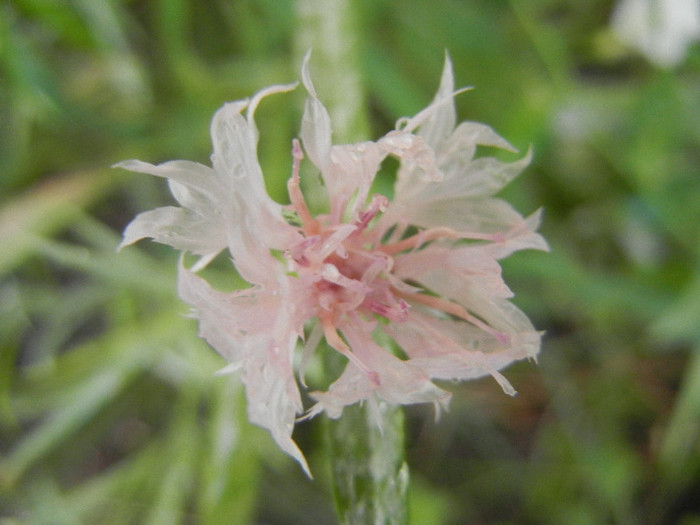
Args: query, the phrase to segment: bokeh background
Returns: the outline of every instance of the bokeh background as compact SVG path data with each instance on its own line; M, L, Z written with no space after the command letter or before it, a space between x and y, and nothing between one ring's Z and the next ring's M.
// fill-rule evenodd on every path
M295 435L317 478L310 482L264 431L247 423L241 390L231 378L212 375L224 362L196 336L196 325L175 293L176 252L148 241L116 253L122 229L136 213L171 202L165 183L109 167L131 157L155 163L178 158L208 163L210 116L223 102L243 98L268 85L297 80L308 31L296 2L267 0L4 0L0 5L0 518L2 524L335 523L320 419L298 425ZM532 166L502 193L524 214L545 207L542 231L551 244L551 253L519 253L504 262L504 273L520 305L546 334L538 366L521 362L505 372L520 394L511 399L490 379L448 386L454 393L450 412L436 424L430 407L407 408L407 455L411 470L411 522L415 524L700 524L700 50L696 44L671 60L643 54L617 37L610 25L616 3L610 0L354 0L348 3L354 62L348 70L361 89L371 139L389 131L399 117L416 113L433 98L447 48L454 62L457 84L477 88L457 98L459 118L487 122L520 149L534 148ZM303 92L267 98L257 113L261 135L260 154L270 193L283 203L290 164L290 141L298 132ZM324 89L342 95L344 84Z

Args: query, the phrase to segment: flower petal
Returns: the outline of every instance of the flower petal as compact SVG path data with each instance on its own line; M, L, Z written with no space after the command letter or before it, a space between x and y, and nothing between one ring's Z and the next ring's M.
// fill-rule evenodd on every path
M113 165L113 167L120 168L136 172L145 173L175 181L203 194L213 203L217 201L222 192L222 186L218 184L214 176L214 171L210 168L199 163L181 160L171 161L156 165L136 160L127 160Z
M331 139L331 123L329 114L325 107L318 98L309 71L310 51L304 57L301 73L303 84L309 94L305 104L301 127L301 138L305 149L310 159L323 173L330 161Z
M282 206L271 199L266 192L262 172L257 159L257 131L254 125L252 112L247 120L240 114L241 104L232 103L225 105L217 111L212 120L211 131L213 146L212 162L218 177L224 181L230 196L229 206L232 213L227 219L234 221L232 228L242 227L235 223L245 216L255 217L255 221L244 232L269 248L281 250L298 237L296 230L287 224L282 215ZM230 246L234 257L244 256L238 246Z
M178 289L181 298L193 307L199 322L199 335L224 357L236 367L242 369L242 379L246 387L247 407L250 421L269 430L280 448L299 462L310 477L308 466L302 454L291 438L296 415L302 411L301 399L292 368L292 356L297 338L296 332L284 323L286 305L278 295L258 289L229 293L220 292L211 288L206 281L185 268L181 264L179 270Z
M208 217L199 215L186 209L175 207L162 207L152 210L143 212L136 216L126 228L119 249L148 237L159 243L167 244L179 250L188 251L201 255L214 256L226 247L226 233L223 224Z
M199 335L230 363L241 362L245 359L249 337L260 329L260 324L265 322L267 316L261 319L260 313L268 309L273 309L276 305L257 288L230 293L226 293L215 290L203 279L184 267L181 261L178 273L178 294L183 301L193 307L195 316L199 321Z
M417 367L399 359L373 341L371 333L356 323L349 323L343 326L342 331L354 353L362 363L379 376L379 383L374 383L370 377L353 363L349 363L340 378L333 383L327 392L317 392L310 394L317 402L317 406L312 409L313 414L324 410L330 418L339 418L344 407L369 398L375 394L392 404L408 404L432 402L439 406L446 407L452 394L432 384L427 376Z
M395 274L402 279L420 283L426 274L430 274L430 281L439 281L442 288L460 288L459 295L468 294L475 290L487 297L512 297L512 293L503 280L501 274L501 268L496 259L489 251L489 245L462 245L454 247L447 243L439 244L435 243L421 250L405 253L396 257L395 264Z
M244 363L242 379L246 386L247 412L251 422L269 430L275 440L282 450L299 462L307 475L311 477L308 465L302 453L291 438L297 414L302 412L300 394L294 376L290 357L295 345L296 334L289 337L285 347L280 346L270 339L266 344L250 350Z
M456 123L456 112L454 100L454 77L452 63L448 53L446 51L444 65L439 88L431 105L437 106L437 109L431 113L424 123L420 125L420 135L425 139L426 143L435 149L441 144L448 139L454 128Z
M226 187L227 205L223 213L223 220L227 222L228 246L239 273L249 282L259 284L268 283L275 278L276 261L270 254L271 249L282 250L301 239L300 234L284 220L281 205L275 202L267 195L256 152L257 132L254 125L252 111L246 120L239 112L246 106L239 102L225 105L216 112L212 121L211 131L213 146L212 162L218 177ZM288 86L280 86L268 92L284 90Z
M386 326L385 330L404 350L411 358L408 363L421 370L432 379L459 380L473 379L489 375L493 376L508 394L513 395L515 392L510 384L498 371L515 361L534 356L539 346L539 334L533 331L521 334L506 345L494 337L465 322L436 318L420 313L415 309L410 314L411 320L400 327L393 325Z

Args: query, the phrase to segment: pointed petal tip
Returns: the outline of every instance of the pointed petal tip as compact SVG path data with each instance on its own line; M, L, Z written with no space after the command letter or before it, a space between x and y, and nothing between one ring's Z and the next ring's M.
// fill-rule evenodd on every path
M140 164L144 164L143 162L136 159L128 159L115 163L110 166L112 168L116 168L123 169L131 171L136 171L132 168Z
M191 272L196 273L208 266L211 261L215 259L219 252L207 254L201 256L199 260L191 267Z
M273 85L259 91L251 98L247 110L247 119L250 121L261 100L266 97L273 94L288 92L294 90L299 84L298 80L290 83Z
M134 243L131 242L127 242L127 240L125 239L123 239L116 248L115 251L118 253L124 248Z
M302 468L302 469L311 482L312 481L314 480L313 474L312 474L308 465L308 464L303 456L299 457L301 458L295 458Z
M310 59L312 52L312 48L310 47L305 53L302 62L302 67L308 63Z
M310 72L310 68L311 48L306 53L303 59L301 71L302 81L303 84L310 96L316 99L318 98L315 88L311 79Z
M240 362L234 362L228 364L214 373L215 376L221 376L228 375L232 374L241 369L242 365Z
M301 467L304 472L310 480L314 479L305 457L295 442L289 437L285 437L281 440L272 431L273 437L282 450L284 452L293 458Z

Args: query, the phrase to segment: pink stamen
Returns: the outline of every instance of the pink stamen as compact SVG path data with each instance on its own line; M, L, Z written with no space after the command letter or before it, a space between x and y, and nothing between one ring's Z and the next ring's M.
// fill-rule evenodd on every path
M295 138L292 142L292 152L293 160L292 177L288 180L287 187L290 198L291 206L298 214L302 224L303 231L308 235L313 235L319 233L319 225L311 215L307 206L302 192L300 186L300 176L299 178L300 163L304 156L299 141Z
M393 322L404 322L408 320L408 314L409 304L401 298L396 305L389 305L372 299L368 299L363 302L363 306L371 311L388 319Z
M348 277L342 274L335 265L329 263L325 263L318 273L324 280L328 282L344 288L352 292L363 296L371 292L373 288L362 282Z
M372 384L376 387L380 387L380 381L379 374L375 371L373 371L356 356L342 339L335 328L331 315L323 315L319 316L323 326L324 335L327 342L330 346L346 357L364 373L366 374Z
M404 251L418 248L427 242L441 238L450 239L461 239L482 240L494 242L503 242L505 238L504 234L500 232L493 234L474 233L458 232L450 228L444 227L438 227L421 231L419 233L390 245L383 245L379 247L383 252L392 255Z
M508 344L510 340L510 336L503 332L497 330L476 317L467 312L467 310L458 304L441 298L417 293L413 294L398 292L408 300L423 304L430 307L458 317L468 322L490 334L504 344Z
M389 203L388 199L384 196L380 194L375 194L366 210L360 213L358 220L356 222L358 228L357 232L363 231L368 225L371 220L379 213L385 211Z
M350 224L343 224L336 228L336 229L332 234L325 238L322 244L318 248L314 256L319 262L324 260L333 253L338 253L339 256L345 258L347 255L343 242L356 230L357 226Z
M303 267L309 267L311 263L306 256L306 251L318 244L321 240L320 235L314 235L305 238L300 242L285 252L287 256L292 258L296 263Z

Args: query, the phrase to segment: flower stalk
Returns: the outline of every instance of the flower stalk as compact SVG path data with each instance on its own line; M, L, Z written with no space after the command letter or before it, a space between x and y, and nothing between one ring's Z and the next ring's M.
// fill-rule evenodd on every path
M375 413L366 406L354 405L345 409L342 418L335 420L327 420L327 432L335 502L340 522L344 524L370 523L374 524L401 525L408 523L407 495L409 483L409 470L404 458L404 417L401 407L379 402Z

